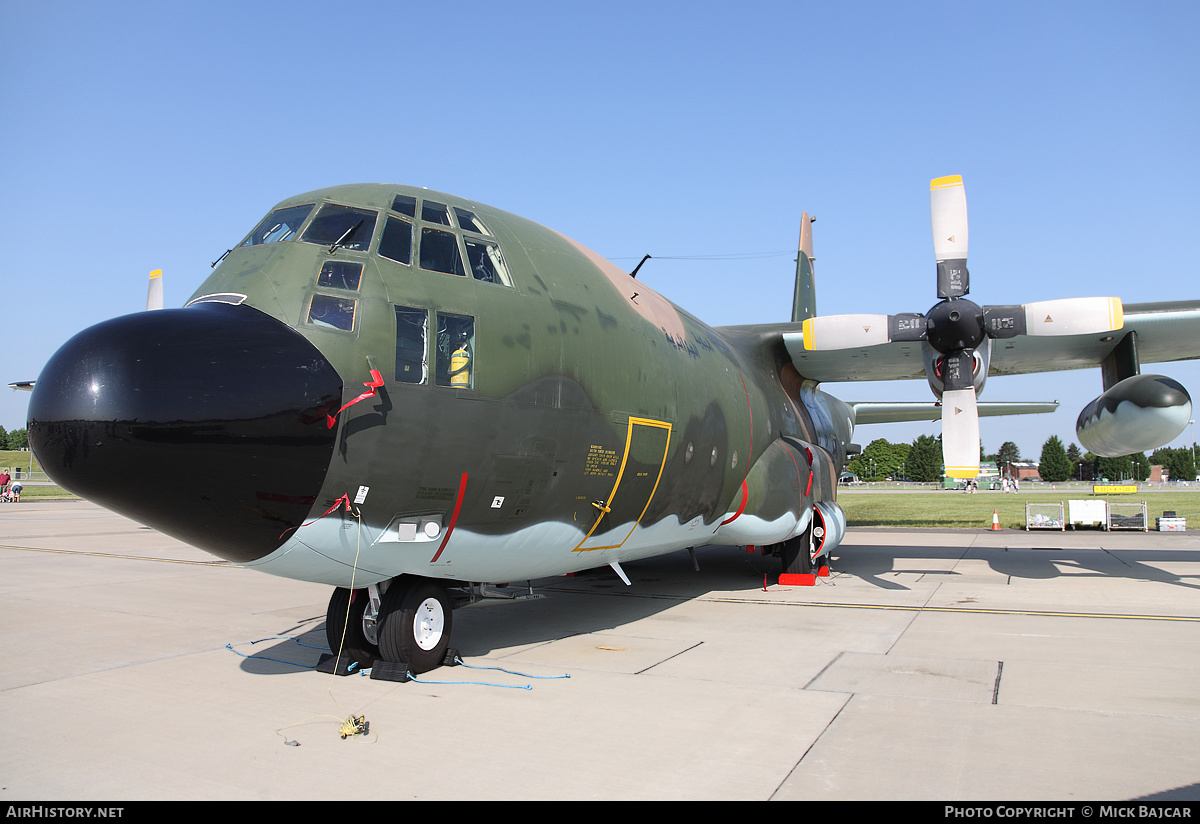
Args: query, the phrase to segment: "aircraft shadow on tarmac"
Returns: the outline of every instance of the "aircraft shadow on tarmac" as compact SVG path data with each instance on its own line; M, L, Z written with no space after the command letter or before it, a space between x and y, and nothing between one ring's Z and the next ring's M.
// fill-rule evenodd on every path
M1161 568L1158 564L1195 564L1200 561L1200 550L1150 548L1146 549L1064 548L1053 546L1053 538L1047 538L1044 545L1035 547L1015 546L1003 547L981 546L967 548L952 546L852 546L835 555L832 566L840 573L851 575L882 589L901 590L909 589L905 582L921 576L950 576L961 575L949 565L957 561L983 560L994 573L1012 578L1046 580L1063 576L1095 578L1115 578L1132 581L1165 583L1200 590L1200 575L1179 575ZM921 567L921 560L936 560L942 563Z
M453 612L455 644L464 660L544 644L579 635L610 631L654 615L683 602L710 595L743 595L775 585L779 570L779 559L748 552L742 547L703 547L696 550L700 570L696 572L686 551L622 564L633 585L628 587L607 567L586 571L567 577L544 578L533 582L534 592L544 597L518 601L487 601ZM321 655L328 654L324 616L315 617L280 629L277 635L253 644L240 644L234 651L248 657L241 663L244 672L267 675L285 674L315 667ZM509 588L518 592L527 592L524 581Z
M626 587L609 568L601 568L566 577L535 580L533 590L544 597L523 601L490 601L454 611L454 628L458 649L464 659L540 645L574 636L611 631L693 599L722 594L745 597L755 591L777 587L778 561L737 547L706 547L696 550L700 571L694 571L686 551L622 565L634 586ZM1200 564L1200 549L1153 549L1055 548L1051 537L1040 547L994 547L861 545L843 548L833 559L834 582L847 576L879 589L908 590L924 576L955 577L964 574L954 569L955 563L982 559L995 574L1018 579L1047 580L1063 576L1163 583L1200 590L1200 576L1174 574L1154 564ZM327 654L324 615L279 630L277 644L239 646L239 653L252 656L243 661L243 670L256 674L285 674L315 667L321 655ZM526 586L513 584L512 590L524 592Z

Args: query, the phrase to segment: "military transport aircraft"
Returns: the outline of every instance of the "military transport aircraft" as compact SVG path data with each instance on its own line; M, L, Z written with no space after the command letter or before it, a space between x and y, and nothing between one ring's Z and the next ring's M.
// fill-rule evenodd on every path
M1181 432L1192 410L1187 391L1170 379L1140 373L1140 362L1200 357L1200 302L1122 306L1115 297L981 307L968 300L966 206L960 177L933 180L931 198L939 301L925 314L816 316L810 220L803 214L791 321L716 329L705 325L602 257L546 227L470 200L403 185L348 185L285 199L222 258L184 307L122 316L82 331L52 357L36 382L29 408L29 440L48 476L69 490L239 565L334 587L326 620L330 647L346 656L421 673L444 663L455 607L495 593L494 585L608 565L624 579L623 562L709 544L753 545L782 558L783 583L806 583L844 536L845 519L835 497L855 424L942 416L946 464L954 475L971 476L978 467L978 416L1054 408L976 402L986 376L1100 365L1105 391L1078 420L1081 441L1102 455L1156 448ZM923 404L848 404L818 389L821 382L926 377L937 400Z

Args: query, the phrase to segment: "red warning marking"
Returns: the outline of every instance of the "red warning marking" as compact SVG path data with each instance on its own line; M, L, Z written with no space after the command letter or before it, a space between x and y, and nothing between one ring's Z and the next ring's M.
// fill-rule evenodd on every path
M735 514L720 523L718 529L738 518L743 512L747 504L748 493L746 481L744 480L741 485L742 491L742 499L739 507Z
M464 472L461 476L455 504L451 519L444 537L430 563L436 562L442 553L448 542L454 529L459 516L465 493L465 485L468 477L468 473Z
M327 428L334 428L337 416L343 411L351 406L369 398L377 396L376 390L384 385L384 381L380 371L376 369L370 369L371 380L362 384L370 390L361 394L344 405L332 415L327 415Z

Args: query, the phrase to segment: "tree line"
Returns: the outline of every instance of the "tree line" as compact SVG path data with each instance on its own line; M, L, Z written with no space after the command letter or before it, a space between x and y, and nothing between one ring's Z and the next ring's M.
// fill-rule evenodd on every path
M1069 480L1093 481L1148 480L1153 465L1162 465L1171 480L1195 480L1197 476L1195 458L1196 447L1161 448L1148 455L1138 453L1109 459L1082 451L1074 442L1065 448L1058 436L1050 436L1043 445L1038 462L1039 475L1044 482L1059 482ZM865 480L903 479L922 482L940 482L943 476L943 467L940 436L922 435L909 444L895 444L881 438L871 442L847 464L847 470ZM981 462L994 462L1001 472L1007 474L1005 467L1018 463L1032 463L1032 459L1022 458L1017 444L1006 440L995 453L986 453L981 444Z
M0 450L18 450L28 448L27 430L23 428L8 433L3 426L0 426Z

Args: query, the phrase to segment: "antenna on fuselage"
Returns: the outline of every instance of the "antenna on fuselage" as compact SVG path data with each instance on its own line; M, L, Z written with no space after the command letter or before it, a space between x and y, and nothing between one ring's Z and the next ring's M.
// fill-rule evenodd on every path
M630 274L630 278L636 278L638 272L644 263L651 258L651 254L646 254L639 263Z

